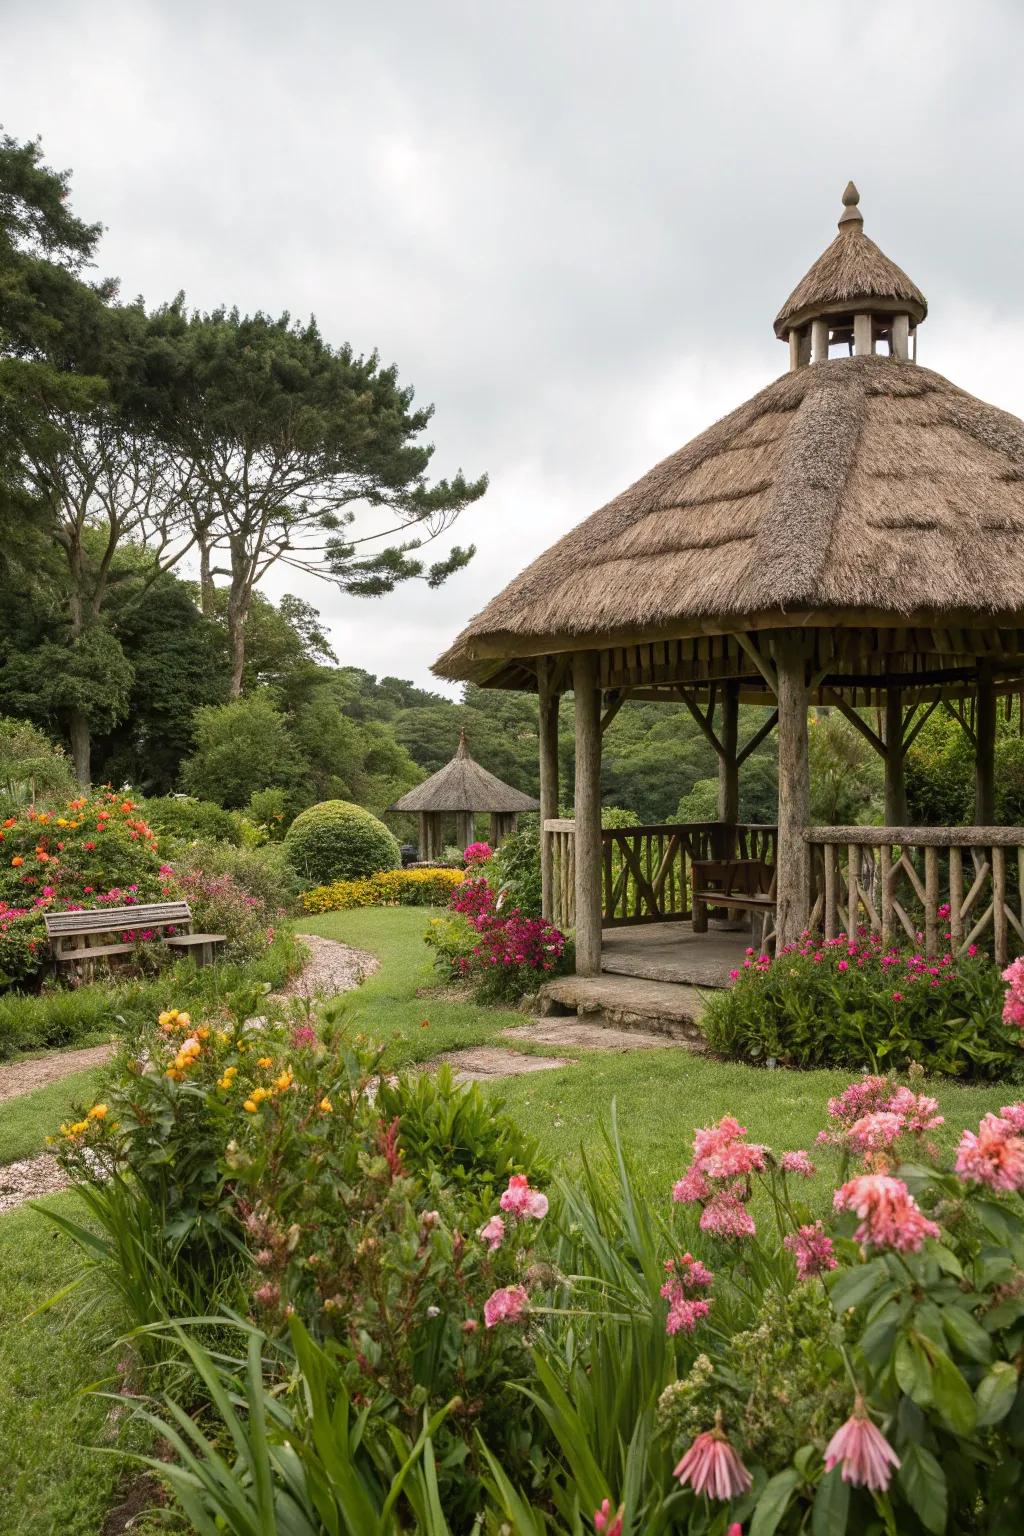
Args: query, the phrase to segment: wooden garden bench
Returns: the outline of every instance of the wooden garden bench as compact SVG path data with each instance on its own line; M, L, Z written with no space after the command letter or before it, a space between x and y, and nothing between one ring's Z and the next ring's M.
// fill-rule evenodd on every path
M708 927L708 906L750 912L765 918L774 918L776 906L776 876L774 868L757 859L693 860L693 907L692 928L694 932L706 932Z
M175 950L192 951L199 965L211 964L217 949L227 941L224 935L192 932L192 914L187 900L63 912L46 912L44 920L54 959L58 965L90 964L100 958L134 952L138 943L122 938L125 931L156 930L163 943ZM117 935L114 939L102 942L109 935Z

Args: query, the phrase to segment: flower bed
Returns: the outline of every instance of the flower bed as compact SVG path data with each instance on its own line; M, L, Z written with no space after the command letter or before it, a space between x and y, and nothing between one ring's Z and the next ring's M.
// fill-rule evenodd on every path
M481 1001L514 1001L535 988L547 976L559 970L566 961L566 940L559 930L540 917L529 917L516 907L505 908L484 872L468 875L450 899L450 916L432 921L425 940L435 950L438 963L451 979L473 981L476 998ZM486 867L486 858L477 858L474 867L482 872Z
M1024 1198L1024 1104L1011 1102L961 1134L952 1166L943 1165L931 1141L943 1118L919 1082L866 1076L829 1101L819 1150L768 1148L729 1115L693 1133L692 1154L660 1211L639 1200L610 1119L611 1176L582 1162L572 1177L545 1191L507 1119L491 1140L483 1104L467 1117L464 1101L480 1092L423 1079L378 1093L382 1056L339 1022L247 1024L244 1005L205 1024L170 1010L125 1055L109 1093L62 1128L62 1158L83 1189L99 1233L53 1216L118 1283L134 1321L160 1324L162 1307L210 1309L212 1295L249 1316L237 1366L220 1330L215 1357L190 1342L194 1418L204 1432L176 1438L177 1462L153 1464L203 1524L278 1529L285 1510L296 1529L346 1529L356 1508L360 1530L511 1530L560 1536L583 1532L805 1533L1014 1531L1024 1496ZM838 1164L828 1211L810 1206L805 1193L817 1157ZM1007 1013L1024 1004L1024 965L1008 970ZM476 1159L443 1127L475 1125ZM211 1459L228 1431L240 1453L236 1466ZM150 1351L176 1339L157 1329L136 1337Z
M23 980L40 970L47 948L43 912L73 910L103 905L118 906L158 899L165 887L155 837L134 800L107 792L72 799L61 811L29 810L5 819L0 827L0 984Z
M465 878L464 871L445 868L424 868L380 872L362 879L336 882L315 887L302 895L302 909L309 913L320 913L360 907L394 905L429 906L445 905Z
M780 1064L800 1067L831 1066L879 1069L919 1062L930 1072L972 1079L1013 1079L1021 1074L1020 1035L1003 1016L1003 991L997 967L974 948L958 959L948 951L931 961L917 951L884 946L878 936L861 932L852 939L845 935L826 941L806 936L800 944L786 948L774 960L749 949L744 964L731 973L735 986L712 995L701 1025L711 1047L722 1054L760 1063L773 1059Z

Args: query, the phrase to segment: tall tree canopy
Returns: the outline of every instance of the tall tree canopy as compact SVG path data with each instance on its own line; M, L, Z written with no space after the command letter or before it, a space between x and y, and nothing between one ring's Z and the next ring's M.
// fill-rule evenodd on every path
M148 359L137 397L164 438L189 466L193 533L200 552L204 613L213 614L215 576L227 576L226 616L231 650L231 694L238 697L244 684L246 627L257 583L279 562L332 580L348 592L370 596L392 590L398 582L422 576L434 587L467 562L474 550L457 547L428 567L417 552L449 527L460 511L486 491L487 478L426 481L433 446L420 440L433 407L413 408L413 389L399 385L396 369L326 342L315 323L221 309L208 314L188 313L181 297L152 316ZM354 528L360 506L369 521L365 529Z

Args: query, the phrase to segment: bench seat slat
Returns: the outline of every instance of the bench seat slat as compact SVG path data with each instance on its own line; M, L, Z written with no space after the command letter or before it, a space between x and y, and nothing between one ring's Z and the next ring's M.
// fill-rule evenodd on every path
M135 946L129 943L117 943L67 949L59 951L58 958L62 961L73 961L83 959L92 959L108 955L120 953L133 953Z
M186 901L152 904L141 903L128 906L44 914L44 923L50 937L109 932L127 928L160 927L192 922L191 909Z
M177 935L166 938L165 943L170 947L183 947L201 944L218 942L222 943L226 942L226 936L221 934L194 934Z

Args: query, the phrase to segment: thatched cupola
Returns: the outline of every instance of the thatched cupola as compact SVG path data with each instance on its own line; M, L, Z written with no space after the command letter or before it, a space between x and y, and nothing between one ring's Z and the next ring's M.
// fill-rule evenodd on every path
M909 277L865 234L858 191L851 180L845 189L837 236L800 281L774 320L775 335L790 343L790 369L828 360L830 347L847 347L850 355L867 355L882 351L905 361L916 360L916 327L927 315L926 299Z
M490 816L490 841L494 847L515 830L519 813L539 810L539 801L502 781L475 761L469 752L466 734L462 729L455 756L444 766L389 807L390 812L417 813L420 823L420 858L429 860L440 856L444 843L444 825L446 818L454 818L457 842L463 849L475 839L475 817L482 813Z

